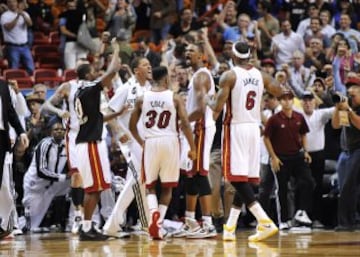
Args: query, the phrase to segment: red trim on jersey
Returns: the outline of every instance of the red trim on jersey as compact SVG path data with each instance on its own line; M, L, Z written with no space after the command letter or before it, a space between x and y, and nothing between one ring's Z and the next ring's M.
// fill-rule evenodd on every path
M96 142L90 142L92 143L88 143L88 151L90 163L91 171L93 179L93 184L91 187L85 188L85 192L98 192L110 188L110 184L106 183L104 179L103 174L101 163L101 161L98 150Z
M166 183L161 183L161 187L168 188L173 188L178 186L178 182L164 182Z
M230 162L231 158L230 143L230 125L232 118L232 110L231 108L232 104L231 93L230 91L230 95L226 103L226 110L223 123L223 146L222 144L223 152L222 157L223 169L224 177L227 178L230 174L231 176L230 170L231 172Z
M79 173L79 171L77 167L73 167L71 164L70 160L69 141L70 143L69 137L69 133L70 129L68 128L66 129L65 138L65 149L67 157L67 161L68 173L70 176L75 173Z
M153 181L151 183L147 184L146 183L146 187L147 189L152 188L156 186L157 180Z
M236 175L236 176L229 173L226 178L228 181L233 182L248 182L253 184L257 184L261 181L260 180L259 178L250 178L247 176Z

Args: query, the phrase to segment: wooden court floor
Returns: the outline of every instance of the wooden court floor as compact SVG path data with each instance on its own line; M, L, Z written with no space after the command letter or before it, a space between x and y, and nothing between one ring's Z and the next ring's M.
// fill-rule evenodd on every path
M305 234L281 233L261 243L248 243L247 238L253 231L240 231L237 235L237 242L222 242L220 235L215 239L169 239L165 241L155 241L149 240L147 236L138 236L132 235L131 238L114 240L103 242L80 242L77 236L64 233L34 234L19 236L14 239L9 239L0 241L0 256L14 256L39 257L46 256L63 257L67 256L76 257L135 257L139 256L150 257L218 257L222 256L227 257L243 256L250 257L305 256L309 257L328 256L346 257L353 256L360 257L360 231L354 232L316 231Z

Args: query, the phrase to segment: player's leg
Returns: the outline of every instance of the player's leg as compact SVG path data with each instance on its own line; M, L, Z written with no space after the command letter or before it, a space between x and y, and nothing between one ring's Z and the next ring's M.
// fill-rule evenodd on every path
M77 233L80 225L83 218L83 212L84 190L82 187L82 181L81 176L77 167L78 155L76 148L75 140L77 135L78 134L74 131L71 130L66 133L65 138L65 143L67 155L67 160L70 174L71 178L71 189L70 193L72 201L74 208L74 213L73 217L74 217L71 231L75 234Z
M0 156L5 161L0 162L0 166L3 162L3 167L1 171L3 176L0 176L0 201L1 205L0 212L0 239L5 237L13 230L13 225L11 221L13 217L11 216L15 209L14 201L13 196L11 192L10 176L11 168L8 161L6 160L9 154L7 152L4 156Z
M93 213L99 201L101 191L110 188L111 177L109 163L106 163L107 153L106 143L102 140L101 142L83 143L77 145L77 149L79 152L86 153L77 164L83 181L83 186L85 191L84 204L84 219L79 231L81 241L93 241L106 240L107 237L98 232L92 223L92 219ZM100 153L106 153L106 156L100 155Z

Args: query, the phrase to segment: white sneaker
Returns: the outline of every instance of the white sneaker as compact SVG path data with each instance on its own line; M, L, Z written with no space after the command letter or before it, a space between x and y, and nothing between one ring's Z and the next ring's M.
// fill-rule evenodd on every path
M74 234L78 234L79 230L79 228L83 219L82 216L75 216L72 227L71 232Z
M193 233L201 229L200 225L199 224L195 219L187 217L185 217L185 222L180 231L173 234L173 237L177 238L186 237L187 237L188 234Z
M255 234L248 237L248 240L251 242L255 242L263 240L268 238L274 235L278 232L278 229L276 225L270 220L269 221L263 222L259 222L258 226L257 224L256 232Z
M228 227L225 223L223 226L223 241L235 241L236 239L236 225L231 227Z
M307 211L302 210L298 210L295 215L293 219L301 225L310 226L312 225L312 222L308 216L306 212Z
M218 236L217 235L217 234L215 226L212 224L208 224L207 222L203 222L202 226L201 228L194 231L188 233L187 238L192 239L210 238Z

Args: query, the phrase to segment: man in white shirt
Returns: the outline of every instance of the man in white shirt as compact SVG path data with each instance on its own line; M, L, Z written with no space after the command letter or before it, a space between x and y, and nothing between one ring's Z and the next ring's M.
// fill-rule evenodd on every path
M310 166L311 172L316 184L313 194L313 214L312 212L313 227L321 228L323 226L320 221L322 214L322 183L325 165L325 155L324 151L325 145L325 133L324 129L326 124L331 118L334 111L334 107L321 109L316 109L316 104L314 96L310 91L305 91L302 98L303 115L308 125L310 131L306 134L308 145L307 149L312 159Z

